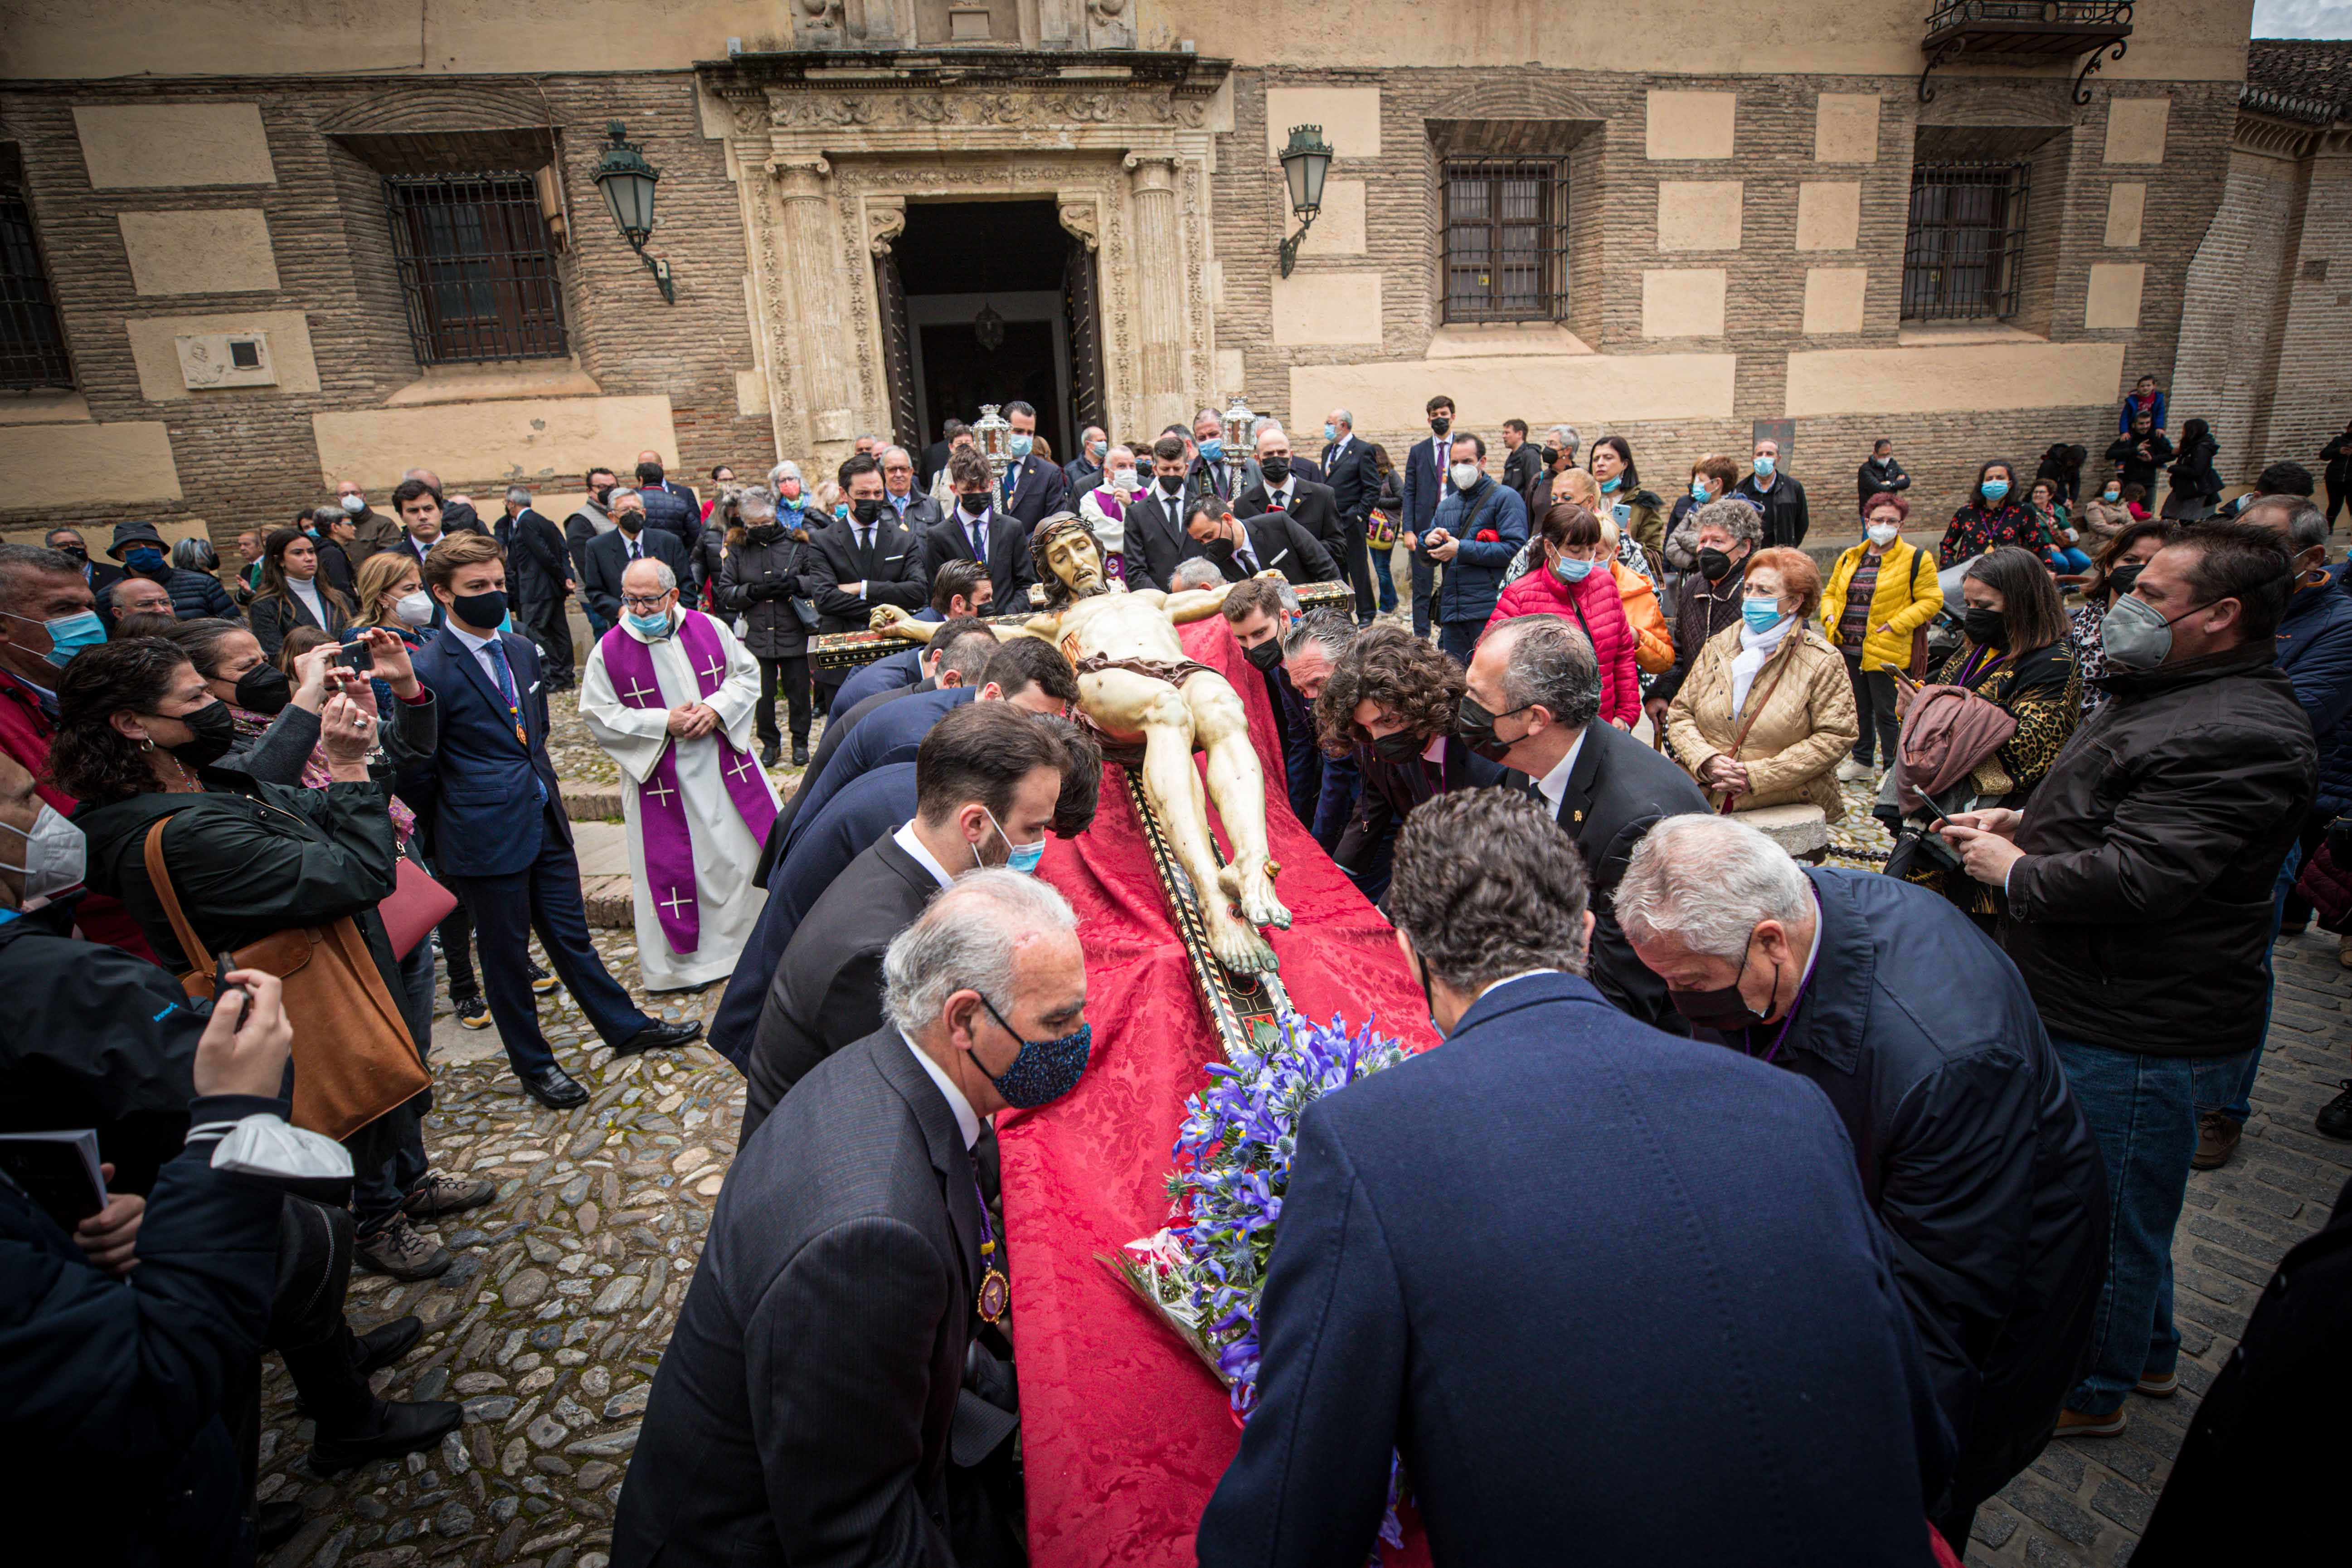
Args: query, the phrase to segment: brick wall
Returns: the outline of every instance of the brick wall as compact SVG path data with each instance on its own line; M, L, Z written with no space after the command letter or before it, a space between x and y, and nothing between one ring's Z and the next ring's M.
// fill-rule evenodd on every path
M409 340L384 209L382 175L321 130L360 101L408 90L409 84L256 80L220 85L89 84L0 93L0 118L16 136L81 390L97 421L161 420L167 426L184 499L173 504L8 510L0 496L0 531L64 522L103 528L129 515L202 517L221 542L247 525L279 523L331 497L310 421L319 412L373 409L421 376ZM701 487L715 462L761 468L775 457L768 418L738 414L735 373L755 363L744 304L742 224L719 144L702 136L689 72L545 79L537 84L468 79L540 100L557 127L572 236L560 261L569 347L606 395L665 394L671 403L683 479ZM76 133L75 105L157 101L259 103L277 182L231 189L92 190ZM141 393L124 318L289 310L306 314L318 363L318 393L239 392L150 403ZM279 281L276 291L158 297L136 294L117 215L257 205L266 215ZM606 119L622 119L661 174L653 252L670 260L678 298L669 306L615 231L592 178ZM449 472L429 451L414 458L483 501L503 475ZM572 474L549 482L549 489L578 488ZM635 450L609 454L615 467L634 462Z

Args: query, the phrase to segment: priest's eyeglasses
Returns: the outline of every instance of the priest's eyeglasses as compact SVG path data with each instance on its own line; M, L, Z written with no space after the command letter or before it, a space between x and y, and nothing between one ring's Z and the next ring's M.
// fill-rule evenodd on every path
M676 590L666 590L661 593L651 596L640 595L623 595L621 601L623 606L631 613L650 614L663 609Z

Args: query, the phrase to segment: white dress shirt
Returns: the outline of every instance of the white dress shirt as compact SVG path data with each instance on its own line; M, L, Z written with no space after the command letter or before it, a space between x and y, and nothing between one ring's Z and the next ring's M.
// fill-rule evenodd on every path
M901 1037L916 1059L944 1098L955 1119L968 1152L975 1145L980 1133L981 1122L966 1097L933 1058L902 1032Z
M1546 803L1547 814L1557 820L1566 787L1589 729L1589 725L1584 729L1580 729L1576 739L1559 763L1535 784Z
M954 873L950 871L934 857L917 834L915 822L911 819L893 835L894 841L930 874L943 889L954 881Z
M493 691L502 691L497 663L488 650L496 635L488 637L480 637L461 626L452 618L446 621L446 628L465 645L472 654L488 679ZM523 694L518 685L515 700L520 704ZM509 679L514 678L509 665Z

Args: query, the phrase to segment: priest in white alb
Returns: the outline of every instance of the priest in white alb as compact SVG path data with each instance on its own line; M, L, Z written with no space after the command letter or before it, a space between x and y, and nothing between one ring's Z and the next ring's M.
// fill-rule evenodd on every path
M635 921L639 965L647 991L696 988L730 975L767 897L751 877L778 807L775 794L750 747L760 677L757 663L721 622L679 605L676 574L667 563L648 557L629 564L622 580L622 621L602 637L587 660L578 705L591 732L626 774L624 803L635 889Z

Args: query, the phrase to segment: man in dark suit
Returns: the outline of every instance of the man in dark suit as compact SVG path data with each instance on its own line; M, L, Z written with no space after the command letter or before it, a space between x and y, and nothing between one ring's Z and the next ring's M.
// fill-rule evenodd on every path
M1002 869L978 872L942 894L889 945L883 967L887 1025L816 1065L737 1155L651 1394L613 1533L616 1568L726 1568L832 1561L932 1568L1021 1560L1021 1542L996 1501L1017 1489L1007 1440L1013 1429L1000 1227L986 1209L976 1145L996 1110L1048 1104L1076 1085L1088 1056L1085 960L1067 903L1047 883Z
M496 538L507 551L516 623L540 649L550 690L568 690L573 683L574 652L565 608L566 599L576 587L562 533L552 521L532 509L532 494L526 486L511 486L506 491L503 516L496 526Z
M683 1045L700 1035L700 1023L658 1023L639 1010L604 968L590 942L572 833L545 742L549 716L537 652L527 638L496 629L508 612L505 572L495 540L462 534L436 547L425 567L425 585L447 618L442 633L413 656L416 677L435 694L441 713L438 749L403 771L400 794L430 815L439 873L471 913L489 1007L516 1074L537 1100L559 1110L585 1102L588 1093L559 1066L538 1025L527 942L535 927L560 977L600 1037L622 1055Z
M899 521L883 499L884 489L879 466L872 457L855 455L839 465L838 481L852 512L848 519L810 532L810 568L806 579L820 615L820 633L866 629L875 608L887 605L912 612L927 603L929 586L922 573L919 539ZM812 678L824 690L829 708L831 690L841 683L841 670L817 669Z
M1187 458L1182 437L1165 434L1151 447L1152 482L1126 505L1124 521L1125 580L1131 590L1150 588L1167 590L1178 564L1202 552L1185 528Z
M916 752L918 805L912 818L870 844L822 891L796 928L774 970L745 1066L747 1083L743 1136L747 1141L782 1097L822 1059L882 1026L882 957L892 940L916 918L935 893L966 869L1005 864L1016 848L1043 842L1052 824L1062 786L1065 754L1059 740L1033 715L1009 703L992 702L959 708L931 728Z
M944 514L940 505L916 485L912 458L903 447L886 447L877 456L884 480L884 500L900 521L920 539Z
M641 458L635 468L638 499L644 510L648 528L671 533L690 548L699 535L701 528L698 504L690 487L668 485L658 457Z
M1244 518L1276 510L1287 512L1321 543L1336 563L1349 562L1349 529L1330 488L1304 474L1305 464L1292 456L1287 436L1279 426L1269 422L1261 432L1257 454L1259 478L1234 500L1234 511ZM1369 561L1363 571L1369 587Z
M1187 478L1188 496L1192 499L1212 495L1230 500L1261 479L1255 460L1245 450L1226 448L1222 417L1213 410L1203 408L1197 413L1192 428L1192 457Z
M1412 575L1412 615L1414 636L1428 636L1434 576L1432 561L1419 547L1421 538L1433 522L1437 508L1452 489L1448 475L1450 439L1454 404L1449 395L1432 397L1426 405L1433 439L1416 442L1407 452L1402 484L1403 542L1410 554Z
M1078 453L1063 465L1066 486L1066 496L1076 497L1095 487L1103 476L1109 445L1107 432L1099 425L1087 425L1082 432Z
M583 601L603 617L606 627L618 623L621 616L622 578L630 563L649 557L667 563L680 582L688 580L690 574L688 542L669 531L647 528L642 496L635 489L616 489L608 501L614 531L595 537L586 546Z
M1027 588L1037 577L1027 542L1031 525L995 505L987 460L975 451L965 448L950 455L947 471L955 494L955 507L921 535L920 574L927 584L949 561L973 561L986 566L993 600L1012 609L1025 609L1029 604Z
M1369 444L1353 437L1351 412L1345 408L1334 408L1327 417L1324 428L1326 442L1320 460L1324 483L1329 487L1351 538L1349 572L1357 595L1356 616L1359 625L1369 625L1375 616L1375 603L1366 536L1370 513L1377 502L1382 483Z
M997 509L1018 521L1024 548L1028 531L1045 516L1065 510L1064 500L1069 492L1067 479L1060 466L1033 453L1036 419L1034 405L1015 400L1004 405L1003 415L1013 429L1008 440L1009 463L993 489Z
M1549 615L1513 617L1480 641L1470 662L1457 729L1480 754L1517 771L1507 783L1533 797L1576 846L1587 873L1595 923L1588 975L1606 998L1631 1017L1676 1034L1690 1032L1670 1004L1665 984L1635 955L1615 917L1614 890L1642 835L1662 817L1712 809L1687 773L1665 756L1609 723L1597 721L1601 680L1591 645L1570 622Z
M1231 582L1241 582L1267 570L1278 571L1293 584L1339 581L1339 568L1324 547L1297 520L1280 510L1270 511L1244 519L1235 517L1233 504L1213 495L1192 501L1186 528L1191 538Z
M584 584L587 576L586 552L588 545L596 538L614 530L606 504L618 483L611 469L597 468L585 472L586 493L579 508L567 518L563 530L575 583ZM583 595L583 605L594 635L599 637L615 623L587 604Z
M962 420L951 418L943 421L941 439L925 447L922 451L917 479L917 488L928 492L937 474L945 468L949 453L957 446L959 438L970 437L970 426Z
M1324 761L1311 705L1293 686L1285 668L1284 642L1297 619L1296 595L1285 585L1265 578L1232 584L1219 610L1248 661L1263 677L1285 765L1287 800L1301 825L1312 827L1323 781Z
M1259 1400L1198 1530L1202 1567L1350 1563L1371 1550L1400 1453L1436 1562L1538 1563L1576 1556L1676 1565L1725 1562L1925 1563L1924 1516L1949 1470L1951 1444L1842 1125L1818 1091L1738 1053L1661 1034L1618 1014L1581 975L1589 921L1580 858L1524 796L1488 789L1448 795L1417 811L1399 841L1388 908L1444 1044L1310 1103L1304 1111L1259 1312ZM1606 1351L1586 1358L1560 1354L1562 1322Z
M1525 420L1512 418L1502 422L1502 438L1506 454L1499 482L1520 494L1528 506L1530 519L1538 518L1544 509L1537 504L1536 485L1543 471L1539 450L1529 442L1529 427Z

